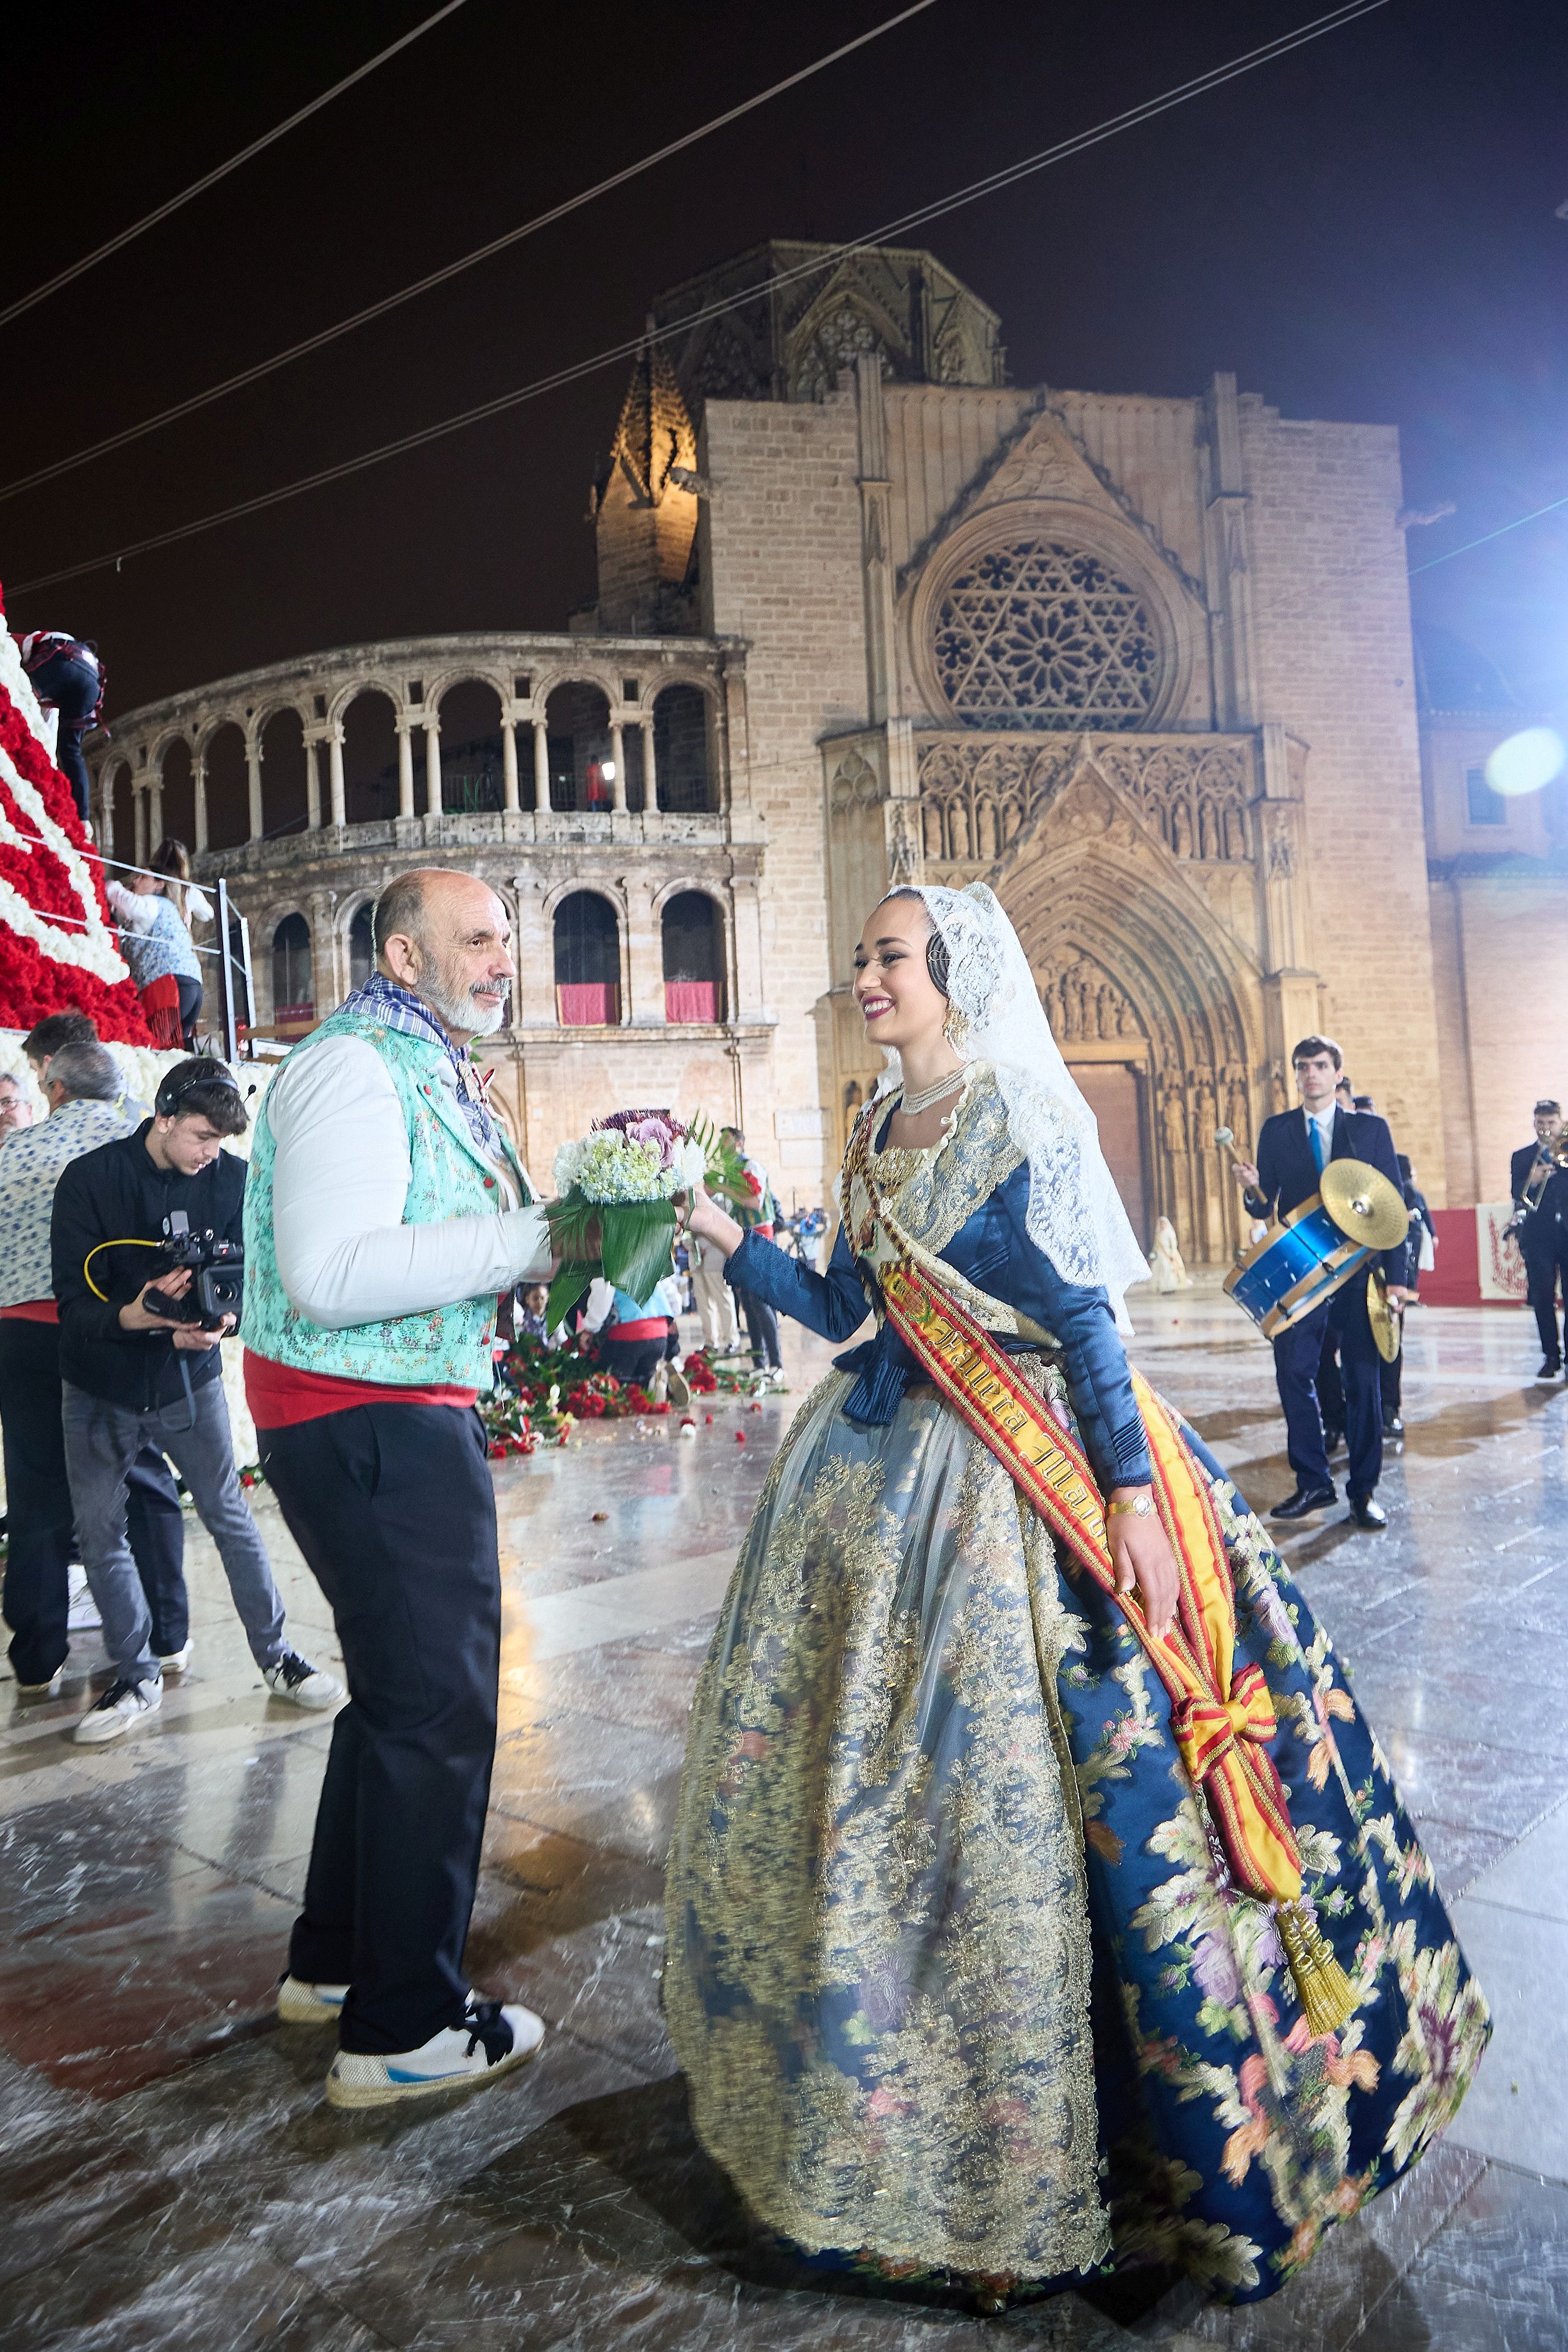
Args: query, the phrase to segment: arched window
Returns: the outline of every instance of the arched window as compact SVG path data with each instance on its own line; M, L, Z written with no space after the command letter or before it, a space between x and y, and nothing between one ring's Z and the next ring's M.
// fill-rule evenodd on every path
M704 893L686 890L673 897L662 911L662 932L665 1019L670 1022L715 1023L725 1019L722 925L715 901Z
M551 808L559 812L609 813L613 798L612 778L605 773L612 749L608 699L602 690L586 682L574 680L556 688L545 707Z
M367 984L374 969L373 928L373 908L370 901L360 907L353 917L349 932L350 982L351 990L360 990Z
M305 918L298 912L284 917L273 937L273 994L275 1028L281 1034L296 1034L313 1025L315 1017L310 929Z
M554 917L554 957L558 1020L564 1026L617 1024L620 1020L620 945L618 922L612 905L595 892L580 891L568 896L557 907Z
M501 810L504 800L504 764L499 698L495 688L477 680L464 680L446 691L440 703L440 748L443 808L467 814Z
M700 688L681 683L663 689L653 705L654 761L657 782L657 805L662 812L706 812L711 805L707 760L706 700Z

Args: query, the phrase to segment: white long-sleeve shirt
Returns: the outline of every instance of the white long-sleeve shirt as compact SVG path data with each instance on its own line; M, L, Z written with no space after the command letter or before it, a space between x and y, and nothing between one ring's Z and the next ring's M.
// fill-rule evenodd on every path
M275 1244L279 1276L291 1304L310 1320L329 1330L396 1318L507 1290L521 1280L549 1278L552 1255L543 1209L509 1207L493 1214L455 1217L439 1223L407 1224L401 1222L412 1171L403 1115L392 1078L373 1046L358 1037L328 1039L287 1062L266 1096L260 1115L268 1120L276 1146L273 1180ZM494 1161L501 1197L516 1200L516 1188L504 1158ZM456 1072L444 1057L436 1079L458 1097Z

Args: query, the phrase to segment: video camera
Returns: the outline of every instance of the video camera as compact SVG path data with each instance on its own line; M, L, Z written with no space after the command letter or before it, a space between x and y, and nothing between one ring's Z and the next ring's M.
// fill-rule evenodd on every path
M172 1267L190 1268L193 1279L184 1295L176 1300L155 1289L143 1294L148 1311L173 1323L196 1326L204 1330L217 1330L227 1317L233 1317L236 1328L243 1306L244 1250L240 1244L218 1238L211 1229L193 1234L186 1213L176 1209L163 1219L163 1249Z

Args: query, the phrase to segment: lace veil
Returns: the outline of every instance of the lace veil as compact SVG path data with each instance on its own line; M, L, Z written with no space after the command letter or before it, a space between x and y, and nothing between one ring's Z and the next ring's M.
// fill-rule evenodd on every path
M1148 1269L1100 1146L1096 1118L1062 1060L1017 932L989 887L977 882L961 890L929 886L917 890L948 953L948 998L966 1025L956 1043L967 1059L992 1065L1013 1138L1030 1168L1027 1230L1065 1281L1078 1286L1106 1287L1122 1324L1125 1289L1148 1278ZM903 1082L895 1053L877 1091L883 1092Z

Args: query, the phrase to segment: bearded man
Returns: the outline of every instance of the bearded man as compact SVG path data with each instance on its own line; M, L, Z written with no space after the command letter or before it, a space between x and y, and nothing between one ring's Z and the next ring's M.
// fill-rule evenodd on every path
M337 2024L340 2045L325 2086L334 2105L373 2106L500 2074L537 2048L544 2027L528 2010L476 1999L462 1969L495 1751L501 1603L495 1506L476 1396L490 1388L498 1300L550 1262L548 1229L519 1162L486 1107L466 1048L503 1024L512 972L507 910L486 883L460 872L419 868L388 884L374 908L375 974L289 1055L258 1113L246 1209L247 1389L264 1466L294 1538L331 1606L346 1664L350 1702L335 1719L306 1890L277 2004L286 2022Z

